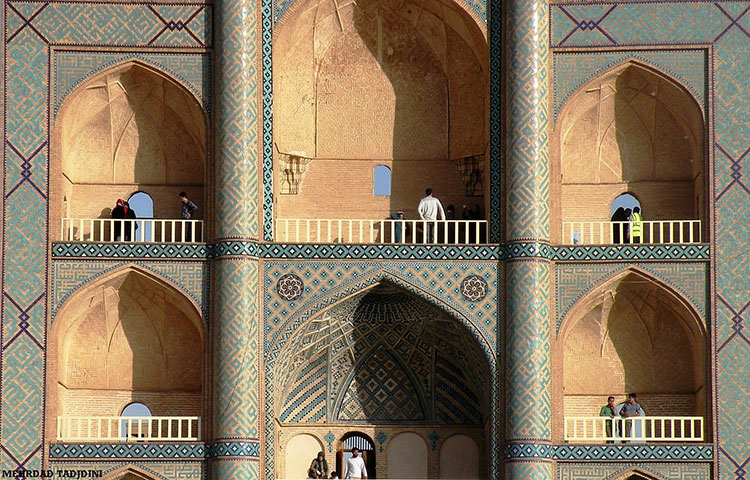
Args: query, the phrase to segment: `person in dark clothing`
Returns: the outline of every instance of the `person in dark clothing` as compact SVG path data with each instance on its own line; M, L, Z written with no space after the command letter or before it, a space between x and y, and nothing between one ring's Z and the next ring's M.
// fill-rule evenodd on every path
M612 240L615 245L623 242L625 230L624 229L624 224L614 222L626 222L628 218L623 207L618 207L614 213L611 218L611 220L614 224L613 227L613 231Z
M198 209L197 205L188 199L187 193L183 191L178 194L181 204L181 220L192 220L194 212ZM185 227L184 240L186 242L192 242L192 226L189 222L185 222L184 229Z
M114 233L114 241L119 242L123 236L125 241L131 241L133 230L138 228L137 222L134 227L131 221L122 221L136 218L135 212L129 207L129 203L121 199L117 199L116 207L111 211L111 218L115 219L113 231ZM124 229L124 236L122 233Z
M312 462L308 471L309 478L318 479L328 479L328 465L325 459L324 452L320 451L317 456Z

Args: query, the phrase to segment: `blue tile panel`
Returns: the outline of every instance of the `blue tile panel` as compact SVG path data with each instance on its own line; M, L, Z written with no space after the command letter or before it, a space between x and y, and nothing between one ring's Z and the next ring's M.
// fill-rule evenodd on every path
M53 243L52 254L55 258L150 258L158 259L201 258L215 258L227 256L246 256L269 259L372 259L395 260L503 260L508 258L539 257L560 262L630 260L640 261L659 260L709 260L711 248L706 244L690 245L592 246L554 246L532 243L516 243L509 246L498 245L478 246L424 246L305 244L262 244L246 241L224 241L211 245L197 244L193 245L60 243Z
M713 175L709 191L712 196L714 275L711 280L715 355L712 361L714 382L712 403L716 409L714 430L717 438L718 479L746 479L750 455L745 432L750 431L750 417L736 407L745 404L750 364L750 337L744 332L750 312L746 295L750 284L750 256L746 255L750 233L750 186L744 177L750 152L750 123L744 120L750 108L750 82L746 73L750 67L750 3L743 1L703 2L699 1L669 2L638 1L585 4L557 4L551 7L551 45L560 51L573 47L583 51L604 46L627 47L705 48L707 52L707 90L714 103L707 137L714 142L707 150L713 155L709 160Z

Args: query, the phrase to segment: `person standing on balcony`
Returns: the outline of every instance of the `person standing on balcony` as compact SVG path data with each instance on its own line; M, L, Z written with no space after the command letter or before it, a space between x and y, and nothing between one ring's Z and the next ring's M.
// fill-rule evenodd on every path
M426 196L420 200L418 207L418 212L422 220L431 221L426 225L425 236L426 243L433 243L435 231L435 220L445 220L446 216L441 201L433 196L431 188L427 188L425 192Z
M631 439L633 435L633 425L634 421L630 418L635 417L642 416L642 410L640 405L637 401L637 395L631 392L628 396L628 400L622 404L622 408L620 410L620 416L626 419L625 422L625 439Z
M187 193L183 191L178 194L181 202L181 219L186 220L192 220L194 212L199 208L193 202L188 199ZM187 224L185 226L186 230L184 238L185 242L192 242L192 225L188 222L184 222Z
M614 443L612 437L613 427L612 429L613 422L611 419L614 419L615 415L615 403L614 405L615 397L610 395L607 400L607 404L600 409L599 416L605 417L609 417L610 420L605 420L605 430L607 439L605 443Z
M132 221L126 221L129 220L136 219L135 212L129 207L129 203L121 199L117 199L116 206L111 213L111 218L115 220L113 229L114 237L114 241L119 242L123 236L125 241L127 242L131 241L133 230L138 228L137 222L134 226Z
M629 219L631 223L631 239L633 243L642 243L642 224L643 218L640 212L640 208L636 205L633 209Z
M627 221L628 218L623 207L618 207L615 211L611 218L612 225L613 229L612 236L612 243L617 244L622 243L622 239L625 237L624 232L624 226L623 222Z

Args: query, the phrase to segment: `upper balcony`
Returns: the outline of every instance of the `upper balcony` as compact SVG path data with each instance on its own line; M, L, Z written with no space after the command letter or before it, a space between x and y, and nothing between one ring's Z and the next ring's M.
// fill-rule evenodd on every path
M117 242L132 243L155 243L172 244L200 243L204 242L204 223L200 220L158 219L138 219L132 220L97 218L63 218L61 222L59 242L84 242L107 243Z
M689 244L702 243L701 220L659 220L657 221L624 222L602 221L569 221L563 222L562 231L562 245L577 245L654 244Z

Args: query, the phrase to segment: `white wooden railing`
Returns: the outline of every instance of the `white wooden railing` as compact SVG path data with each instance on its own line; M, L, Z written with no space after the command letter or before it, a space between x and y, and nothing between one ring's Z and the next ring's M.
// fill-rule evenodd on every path
M583 221L563 222L563 244L603 245L616 244L689 244L701 242L701 220L666 220L664 221L641 221L641 235L633 235L633 222Z
M652 441L675 442L699 442L704 440L704 433L703 417L675 416L650 416L623 418L618 417L612 418L601 416L593 416L589 417L566 417L564 427L564 440L568 442L617 441L630 441L635 442Z
M355 219L298 219L290 218L276 220L276 240L281 242L367 244L425 244L454 245L487 243L487 220L403 220L387 219L377 220Z
M57 440L64 442L78 441L117 442L185 441L199 441L201 433L201 417L154 417L90 416L58 416L57 421Z
M60 240L64 242L90 242L105 243L109 242L140 243L150 242L161 243L190 243L203 242L204 234L203 222L199 220L165 219L136 219L132 220L91 218L62 218L61 223L61 235Z

